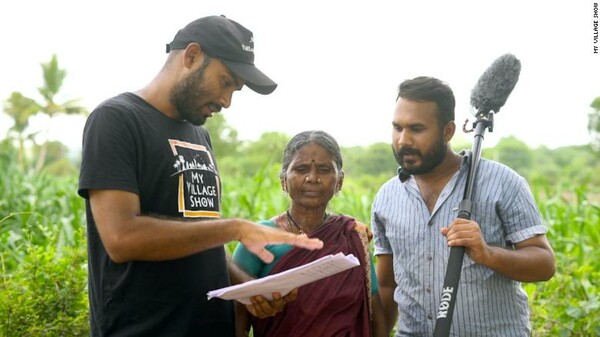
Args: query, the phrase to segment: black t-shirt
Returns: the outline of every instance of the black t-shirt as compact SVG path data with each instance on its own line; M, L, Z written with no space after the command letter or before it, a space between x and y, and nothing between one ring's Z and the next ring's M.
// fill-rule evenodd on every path
M235 335L232 303L218 299L206 300L208 291L229 285L224 248L218 247L181 259L157 262L133 261L119 264L111 261L99 237L91 211L88 196L88 189L115 189L128 191L139 195L142 214L184 218L220 218L221 184L208 133L203 127L197 127L187 122L170 119L133 93L124 93L101 103L90 115L84 128L82 159L78 193L86 199L89 279L90 317L93 336L206 336L217 337Z

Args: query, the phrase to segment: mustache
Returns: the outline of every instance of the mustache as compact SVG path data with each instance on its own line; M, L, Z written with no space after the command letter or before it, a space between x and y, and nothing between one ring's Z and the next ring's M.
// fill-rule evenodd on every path
M411 148L401 148L397 151L397 155L400 157L404 155L415 155L422 156L421 152L417 149Z
M208 105L211 111L217 113L221 111L222 107L220 104L216 103L212 103Z

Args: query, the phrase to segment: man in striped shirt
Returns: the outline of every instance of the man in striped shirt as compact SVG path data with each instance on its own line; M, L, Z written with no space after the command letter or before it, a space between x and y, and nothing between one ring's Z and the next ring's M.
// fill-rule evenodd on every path
M453 152L449 145L455 131L454 114L455 100L451 88L440 80L429 77L418 77L400 84L393 121L392 144L395 157L400 166L397 177L393 177L382 186L375 198L372 209L372 219L380 294L384 306L387 326L390 331L398 319L395 336L432 336L443 285L449 253L452 246L465 246L465 254L450 333L454 336L530 336L531 329L527 297L519 282L536 282L550 279L555 271L554 253L545 235L546 229L527 183L524 178L505 165L484 159L480 160L474 186L471 220L457 219L458 205L463 199L469 164L463 154Z

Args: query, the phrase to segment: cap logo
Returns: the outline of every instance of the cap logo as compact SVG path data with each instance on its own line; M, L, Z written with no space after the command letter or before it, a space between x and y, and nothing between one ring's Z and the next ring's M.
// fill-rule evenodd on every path
M248 52L252 52L255 50L250 46L249 46L242 44L241 46L243 50Z
M254 52L253 43L254 45L253 36L254 35L251 35L249 43L248 44L250 45L241 44L242 50L249 52Z

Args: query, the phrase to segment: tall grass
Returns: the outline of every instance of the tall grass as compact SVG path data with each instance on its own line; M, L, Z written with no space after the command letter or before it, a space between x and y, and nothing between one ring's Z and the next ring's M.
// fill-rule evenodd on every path
M600 336L600 245L600 205L588 199L588 195L595 194L584 187L569 188L565 186L535 185L534 189L542 215L549 228L548 237L555 252L557 269L556 275L549 282L525 284L525 288L529 295L532 309L532 320L536 336Z
M52 247L59 252L65 247L75 245L75 231L84 229L84 201L76 194L77 188L77 176L55 176L44 173L35 173L30 171L22 172L13 161L0 161L0 190L2 194L0 201L0 250L4 257L6 267L10 270L24 260L27 247L32 245Z

